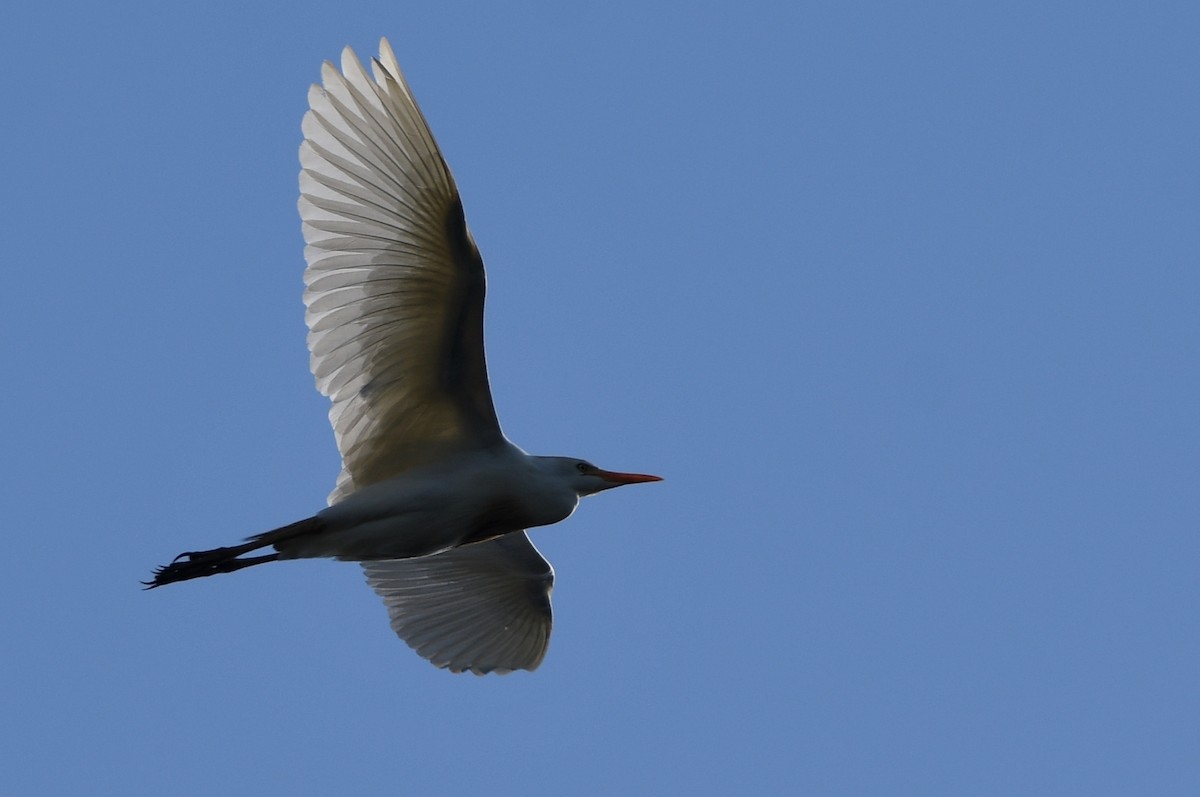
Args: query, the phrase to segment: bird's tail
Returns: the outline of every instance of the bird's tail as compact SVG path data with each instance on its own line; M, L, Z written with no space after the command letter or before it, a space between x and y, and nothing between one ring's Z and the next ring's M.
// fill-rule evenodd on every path
M251 537L242 545L217 548L212 550L182 553L169 564L156 569L151 580L142 584L149 589L181 581L223 573L233 572L248 567L277 560L279 553L272 553L258 556L239 558L244 554L319 531L322 525L316 517L311 517L283 527Z

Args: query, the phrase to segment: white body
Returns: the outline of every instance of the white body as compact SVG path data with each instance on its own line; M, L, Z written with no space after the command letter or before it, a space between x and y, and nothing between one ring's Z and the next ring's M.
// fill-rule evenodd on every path
M531 457L509 443L486 452L471 452L410 470L357 491L316 515L325 525L323 532L280 547L281 558L331 557L357 561L399 559L429 555L527 528L557 523L571 515L580 500L575 488L543 464L556 458Z

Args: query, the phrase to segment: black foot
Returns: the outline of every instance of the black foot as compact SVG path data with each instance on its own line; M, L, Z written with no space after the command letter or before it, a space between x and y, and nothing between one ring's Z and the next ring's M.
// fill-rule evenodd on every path
M275 553L255 557L237 558L236 550L227 548L210 551L183 553L167 565L156 568L151 581L142 581L144 589L150 589L181 581L223 573L234 572L238 570L276 560L279 554Z

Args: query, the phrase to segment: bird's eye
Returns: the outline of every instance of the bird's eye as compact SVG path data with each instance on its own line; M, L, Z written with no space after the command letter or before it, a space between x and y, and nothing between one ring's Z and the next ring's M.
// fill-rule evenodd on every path
M592 468L587 463L579 462L576 467L579 472L584 473L588 472Z

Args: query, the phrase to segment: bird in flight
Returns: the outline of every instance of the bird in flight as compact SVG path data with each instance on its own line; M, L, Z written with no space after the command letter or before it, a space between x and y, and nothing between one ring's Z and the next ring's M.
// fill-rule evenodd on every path
M368 583L385 602L394 631L426 660L454 672L499 673L539 667L550 637L553 570L530 541L525 529L556 523L571 515L581 497L623 485L661 480L657 476L609 471L577 458L527 455L501 433L488 383L483 343L484 269L450 171L385 38L369 75L350 47L343 51L340 71L324 63L321 85L312 85L302 131L299 211L306 243L305 302L311 365L319 390L331 399L330 417L343 465L328 507L305 519L249 538L244 544L185 553L154 572L149 588L287 559L326 557L362 563Z

